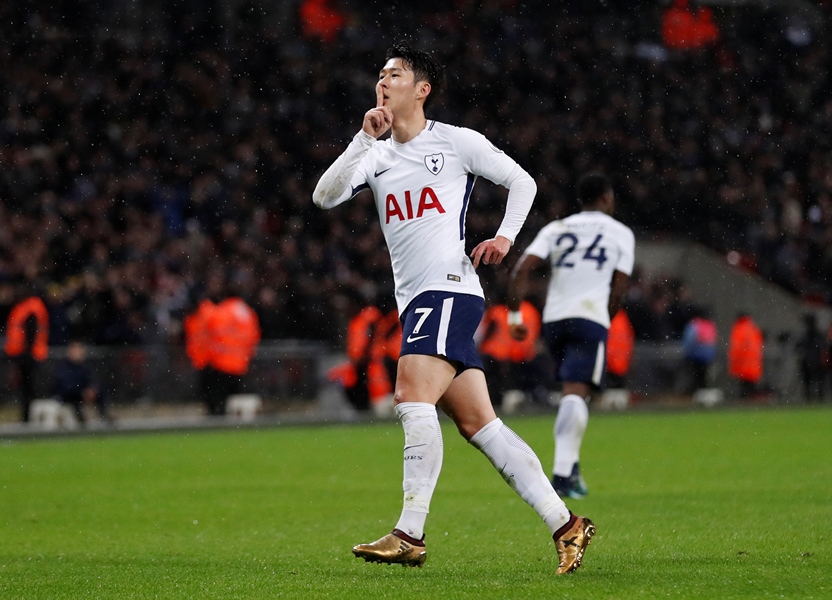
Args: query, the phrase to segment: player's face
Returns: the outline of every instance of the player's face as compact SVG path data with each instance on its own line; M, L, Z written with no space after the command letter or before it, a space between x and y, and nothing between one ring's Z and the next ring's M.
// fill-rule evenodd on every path
M414 79L414 72L406 66L401 58L391 58L384 66L379 73L379 79L376 85L376 92L382 91L384 105L390 108L394 114L399 111L404 112L412 110L422 89L423 85L428 85L422 81L422 85L417 85Z

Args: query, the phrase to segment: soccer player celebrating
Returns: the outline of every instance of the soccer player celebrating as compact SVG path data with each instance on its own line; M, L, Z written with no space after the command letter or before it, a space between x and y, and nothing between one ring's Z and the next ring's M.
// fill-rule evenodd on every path
M506 482L537 512L552 532L559 558L558 575L576 570L596 528L589 519L572 514L554 491L533 450L497 418L491 404L482 367L473 338L484 311L484 295L475 270L480 264L499 264L507 254L528 213L537 187L527 172L477 132L426 119L425 107L440 89L443 69L430 54L399 44L390 49L376 85L377 106L365 113L362 126L342 155L324 172L313 194L313 201L321 208L333 208L367 188L372 191L392 263L396 299L403 327L402 345L394 394L395 408L405 432L402 516L391 533L372 543L355 545L353 554L368 561L421 567L426 558L424 526L443 460L443 444L436 406L452 418L461 434L492 461ZM509 189L505 216L494 238L479 243L468 258L465 253L465 218L472 189L478 175ZM381 142L377 139L391 129L391 137Z
M605 347L611 319L617 312L627 287L634 260L634 236L629 228L612 217L614 210L614 194L610 181L601 174L587 174L577 184L577 195L582 211L564 219L551 222L541 230L515 266L510 280L508 298L510 331L514 338L523 339L526 333L519 307L527 291L529 274L549 258L551 274L544 310L542 334L557 365L557 377L562 383L562 397L554 426L555 450L552 485L561 497L584 498L588 492L580 474L579 453L588 420L588 403L592 392L602 387L606 357Z

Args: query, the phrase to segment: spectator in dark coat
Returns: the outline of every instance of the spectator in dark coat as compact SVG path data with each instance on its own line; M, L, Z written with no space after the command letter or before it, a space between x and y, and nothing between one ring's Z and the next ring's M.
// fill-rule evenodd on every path
M99 415L105 421L111 421L107 409L104 395L90 366L86 361L86 347L81 341L73 340L68 344L66 358L59 363L56 370L54 384L54 395L60 402L73 406L79 423L84 424L86 420L83 406L87 404L95 404Z

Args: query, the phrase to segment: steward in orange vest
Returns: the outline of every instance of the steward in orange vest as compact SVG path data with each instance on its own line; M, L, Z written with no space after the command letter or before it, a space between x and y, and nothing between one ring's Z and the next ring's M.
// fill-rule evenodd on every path
M519 307L523 317L523 323L527 325L528 335L524 340L518 341L511 336L509 331L508 316L509 310L507 305L503 304L493 306L486 310L481 326L484 332L484 336L479 348L481 353L489 356L499 361L506 361L517 363L532 360L537 354L536 344L540 334L541 322L540 312L528 301L523 301Z
M48 355L49 318L46 306L38 296L30 296L17 304L12 308L7 321L5 348L6 354L12 357L19 356L25 353L29 354L38 361L44 361Z
M384 316L376 306L370 305L362 308L351 318L348 324L346 345L347 355L355 373L354 385L346 388L348 399L357 410L368 410L374 400L378 401L391 392L391 387L382 361L374 344L377 338L377 330Z
M392 392L395 387L397 364L401 348L402 329L397 308L393 308L381 317L377 324L371 350L372 360L383 366L386 378L386 382L375 391L379 393L371 393L371 401L375 403Z
M233 375L242 376L248 371L250 362L255 353L261 337L258 318L254 310L240 298L232 297L224 300L208 311L206 320L209 348L207 364L219 371Z
M356 293L346 294L347 305L344 310L350 317L347 327L346 338L346 352L348 360L331 368L327 374L329 379L338 383L343 387L349 402L356 410L363 411L371 409L378 414L382 414L386 403L392 408L392 394L395 381L395 373L401 345L401 327L396 309L385 313L373 304L366 304L367 300Z
M49 315L43 300L36 296L29 296L16 304L9 313L6 326L6 338L4 348L7 355L13 359L17 366L20 383L22 411L20 419L24 422L28 422L30 405L35 396L36 372L39 364L47 358L48 352L49 324Z
M541 328L541 314L529 301L523 301L519 307L529 334L521 342L511 337L508 319L509 310L506 304L493 305L485 311L480 327L482 338L479 344L479 351L483 360L492 403L496 407L502 407L504 394L509 391L532 392L536 378L528 372L531 368L531 364L537 355L537 345Z
M207 357L196 353L197 365L202 358L207 358L205 367L208 411L212 415L225 415L225 402L229 396L240 392L243 377L248 371L251 360L256 352L261 336L258 317L253 309L243 300L237 297L228 297L212 308L205 309L205 335L207 339Z
M763 357L764 341L762 333L748 314L741 313L732 327L729 338L728 357L728 370L730 375L739 380L741 387L741 397L748 397L755 391L763 372Z

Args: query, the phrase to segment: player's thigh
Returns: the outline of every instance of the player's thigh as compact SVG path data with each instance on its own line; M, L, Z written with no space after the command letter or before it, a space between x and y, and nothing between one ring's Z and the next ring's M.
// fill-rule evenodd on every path
M483 371L477 368L471 368L465 370L454 379L446 390L439 403L440 408L454 421L461 435L468 440L484 426L497 418L489 396L486 380Z
M401 356L398 362L394 398L396 404L403 402L426 402L436 405L440 398L446 391L456 375L456 368L443 357L419 354L409 354Z

